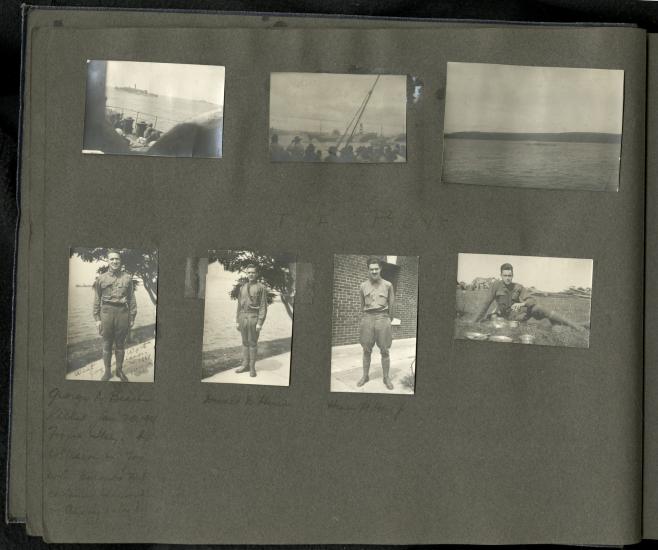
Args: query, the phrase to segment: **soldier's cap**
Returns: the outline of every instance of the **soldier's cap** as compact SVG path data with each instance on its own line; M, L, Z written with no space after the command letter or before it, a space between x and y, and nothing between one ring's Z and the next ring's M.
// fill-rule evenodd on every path
M295 136L293 140L293 142L297 142L301 141L301 138L299 136Z

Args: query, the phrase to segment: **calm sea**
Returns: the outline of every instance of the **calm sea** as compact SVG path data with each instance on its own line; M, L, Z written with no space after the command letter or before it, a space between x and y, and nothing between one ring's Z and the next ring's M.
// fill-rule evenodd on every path
M206 288L206 295L204 309L204 326L203 351L207 351L242 345L241 335L236 329L235 323L236 319L237 301L231 300L224 285L211 285ZM290 338L292 334L292 321L279 298L275 297L273 303L268 306L266 319L261 332L260 341L269 341L281 338Z
M620 144L563 142L453 139L445 138L444 143L443 170L443 182L453 183L544 188L614 191L618 189Z
M152 97L119 90L109 86L106 91L106 105L117 110L126 109L124 116L136 117L135 111L141 113L138 118L150 123L154 122L154 117L158 117L156 127L163 132L167 131L178 123L219 108L219 106L203 101L182 99L165 96Z
M93 307L94 295L91 287L70 287L69 292L68 333L68 343L74 343L99 337L93 317ZM137 305L137 315L135 321L135 328L156 323L156 309L146 291L141 286L136 288L135 293Z

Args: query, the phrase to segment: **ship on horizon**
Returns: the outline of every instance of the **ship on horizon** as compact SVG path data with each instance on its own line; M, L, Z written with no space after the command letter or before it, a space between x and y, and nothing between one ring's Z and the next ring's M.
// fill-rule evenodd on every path
M126 91L126 92L152 97L158 97L158 94L152 93L147 90L137 88L135 83L133 87L127 86L113 86L117 90Z

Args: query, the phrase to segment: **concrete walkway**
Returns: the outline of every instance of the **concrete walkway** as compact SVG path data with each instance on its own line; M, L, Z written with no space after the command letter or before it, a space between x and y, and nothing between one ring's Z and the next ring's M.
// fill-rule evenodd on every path
M154 382L154 373L155 339L152 338L139 344L126 348L123 370L130 382ZM66 375L66 380L81 380L100 381L105 371L102 358ZM113 377L109 380L112 382L120 382L119 378L115 375L115 357L113 352L112 361L112 369Z
M362 347L358 344L336 346L332 347L331 374L331 392L350 392L400 394L414 394L413 390L401 382L407 375L413 375L411 367L413 361L415 372L416 338L394 339L390 350L391 366L389 375L395 389L389 390L384 386L382 378L381 358L377 346L373 350L369 375L370 381L359 388L355 385L363 374L362 363Z
M246 384L259 385L289 386L290 376L290 364L291 352L281 354L262 359L256 361L256 367L257 377L251 377L249 372L241 373L236 373L234 368L216 374L202 380L203 382L214 383Z

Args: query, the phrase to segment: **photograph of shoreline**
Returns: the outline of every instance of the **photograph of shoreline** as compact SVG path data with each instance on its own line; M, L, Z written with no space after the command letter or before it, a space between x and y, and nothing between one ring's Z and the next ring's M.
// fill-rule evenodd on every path
M621 156L623 96L623 71L617 70L519 66L475 63L450 63L448 67L445 112L442 181L448 183L603 191L617 191L619 183L619 164Z

